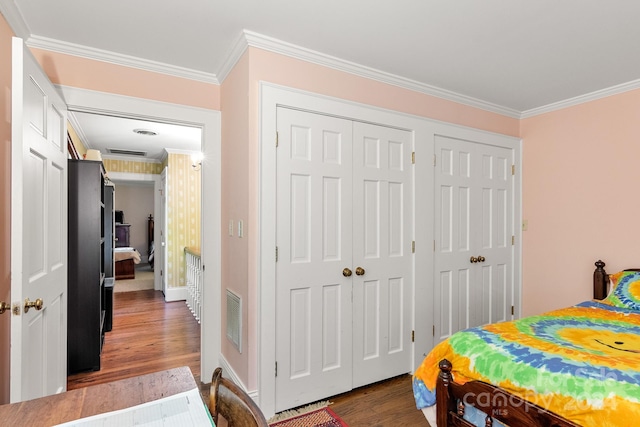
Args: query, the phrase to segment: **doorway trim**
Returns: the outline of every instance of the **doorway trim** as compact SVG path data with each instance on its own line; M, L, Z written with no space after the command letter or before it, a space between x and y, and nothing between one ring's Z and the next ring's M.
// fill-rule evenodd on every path
M201 380L205 381L212 376L214 369L219 365L221 346L220 292L221 286L221 237L220 233L221 193L221 115L220 111L169 103L66 86L57 85L69 110L73 112L83 112L198 127L202 132L202 151L205 159L202 164L202 211L208 214L201 217L208 220L201 223L201 252L203 264L209 267L203 273L203 310L201 318Z
M428 280L418 280L418 278L431 278L433 274L434 215L432 202L435 196L433 171L434 141L435 135L444 135L456 138L470 138L481 141L499 142L515 150L515 165L517 172L514 185L514 233L515 237L514 280L514 292L515 318L520 316L522 276L521 263L522 248L521 229L518 225L522 222L521 191L522 139L382 108L260 81L259 90L258 113L260 178L259 189L259 221L257 270L258 308L257 324L258 354L258 399L260 407L268 418L275 413L276 319L276 273L275 262L276 234L276 109L280 106L401 129L412 132L416 163L414 170L413 223L416 246L413 277L413 301L424 301L428 304L433 301L433 287ZM412 327L415 332L412 355L412 369L416 368L433 346L433 337L431 331L434 322L432 309L417 309L414 304Z
M160 199L159 195L161 183L159 175L151 174L145 174L122 172L110 172L109 176L116 186L123 183L152 183L154 192L153 201L153 215L156 219L160 213ZM154 269L154 290L162 290L160 279L160 269ZM154 229L154 234L153 238L154 242L158 241L158 235L157 237L158 230ZM185 299L183 298L175 298L178 299ZM116 198L117 196L117 190L116 192Z

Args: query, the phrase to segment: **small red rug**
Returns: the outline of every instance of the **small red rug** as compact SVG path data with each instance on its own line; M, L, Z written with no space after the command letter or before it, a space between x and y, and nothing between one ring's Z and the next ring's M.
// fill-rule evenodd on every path
M284 420L275 422L269 425L271 427L348 427L348 425L336 414L328 407L324 407L313 411Z

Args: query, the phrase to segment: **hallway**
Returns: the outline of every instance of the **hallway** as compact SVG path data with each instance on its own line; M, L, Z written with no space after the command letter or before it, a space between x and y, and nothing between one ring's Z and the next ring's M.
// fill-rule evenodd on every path
M200 383L200 326L190 312L184 301L165 303L162 291L144 290L131 292L114 293L113 329L106 333L101 358L101 367L100 371L79 373L69 376L67 383L68 390L140 375L160 370L183 366L189 366L197 382Z

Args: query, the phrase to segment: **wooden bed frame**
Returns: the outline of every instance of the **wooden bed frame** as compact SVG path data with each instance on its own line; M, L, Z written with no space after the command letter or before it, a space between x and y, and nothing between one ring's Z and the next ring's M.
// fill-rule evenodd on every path
M135 267L134 260L130 258L131 259L121 260L115 262L115 276L116 280L129 279L135 279Z
M463 385L455 384L451 376L452 364L445 359L439 363L440 371L436 387L437 427L456 426L475 427L471 423L463 419L465 408L465 404L474 406L486 414L485 425L491 427L494 419L511 426L525 426L577 427L578 425L555 414L543 408L528 402L495 386L479 381L471 381ZM594 299L603 300L606 296L608 291L609 277L604 269L605 263L600 260L595 263L596 267L593 275Z

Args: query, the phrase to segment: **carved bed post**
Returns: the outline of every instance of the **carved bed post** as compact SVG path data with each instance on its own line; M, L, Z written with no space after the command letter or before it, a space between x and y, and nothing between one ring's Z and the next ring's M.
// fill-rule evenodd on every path
M596 265L596 269L593 276L593 298L599 300L603 300L607 296L608 280L608 275L604 269L605 263L599 259L595 264Z
M437 410L436 418L438 426L448 426L448 413L452 404L449 394L449 386L452 381L452 374L451 376L452 365L447 359L443 359L439 364L440 371L437 382L436 389L436 412Z

